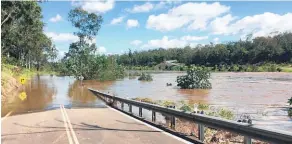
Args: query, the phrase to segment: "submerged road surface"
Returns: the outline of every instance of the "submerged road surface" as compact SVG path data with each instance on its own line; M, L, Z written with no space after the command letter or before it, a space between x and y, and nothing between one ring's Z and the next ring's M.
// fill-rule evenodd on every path
M65 109L61 104L59 109L42 112L18 115L7 117L2 120L2 131L1 138L3 144L46 144L95 144L100 143L113 144L120 143L118 144L135 143L135 144L142 143L155 143L159 144L164 143L171 144L186 143L186 142L160 130L147 126L141 122L129 117L110 108L80 109Z

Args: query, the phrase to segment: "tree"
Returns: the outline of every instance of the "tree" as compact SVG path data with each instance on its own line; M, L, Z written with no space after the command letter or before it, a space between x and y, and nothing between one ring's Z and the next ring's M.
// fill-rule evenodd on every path
M78 29L79 31L75 33L78 37L79 37L80 41L84 41L86 38L90 40L91 40L97 35L99 30L101 26L102 20L103 22L102 16L94 14L95 13L89 13L86 11L80 8L75 8L69 12L68 18L72 25Z
M233 41L225 43L220 44L216 44L198 45L194 47L186 46L186 47L166 49L160 48L148 50L147 51L131 52L131 54L123 54L118 57L118 63L128 66L128 65L141 66L151 66L156 65L166 60L178 60L179 63L183 63L187 65L202 65L210 67L213 67L221 65L231 65L235 64L240 65L245 65L265 63L292 63L292 32L287 32L285 33L280 33L276 35L272 36L262 37L256 37L252 39L252 34L248 35L246 40Z
M8 58L12 57L17 60L19 65L30 68L32 64L37 64L37 68L42 65L40 61L48 62L48 54L52 55L56 54L56 50L50 39L43 33L43 28L44 24L42 21L41 8L36 1L1 1L2 6L1 9L1 38L2 42L1 45L2 49L1 53L2 57L6 57Z
M86 80L92 79L105 80L114 80L120 78L124 76L124 69L117 64L115 57L110 56L106 57L107 56L97 54L97 49L95 44L89 42L97 35L101 25L102 21L102 17L93 13L89 13L85 11L80 8L75 8L69 12L68 17L69 21L79 30L73 34L77 35L79 37L79 41L71 44L70 45L68 53L66 53L62 61L66 64L66 69L62 69L64 74L65 73L71 74L78 78L81 76ZM67 70L69 72L64 72Z

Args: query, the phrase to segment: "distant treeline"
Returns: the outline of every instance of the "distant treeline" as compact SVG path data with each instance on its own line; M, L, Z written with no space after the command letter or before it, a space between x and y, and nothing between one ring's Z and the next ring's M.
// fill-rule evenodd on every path
M132 52L131 50L126 54L121 55L117 57L117 62L126 66L149 66L151 67L164 61L165 60L178 60L179 63L182 63L188 65L192 65L190 64L212 67L223 65L251 65L265 63L292 63L292 33L282 33L274 36L264 37L257 37L252 40L250 36L245 40L241 40L234 42L230 42L222 44L215 44L199 45L193 48L188 46L183 48L174 48L164 49L162 48L145 51L137 52L138 51Z

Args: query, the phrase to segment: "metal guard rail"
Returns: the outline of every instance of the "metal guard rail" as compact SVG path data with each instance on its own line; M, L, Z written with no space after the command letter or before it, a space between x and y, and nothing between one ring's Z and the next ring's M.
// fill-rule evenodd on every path
M205 126L213 128L220 129L228 131L237 133L241 135L245 136L245 143L251 143L251 138L266 141L266 142L292 144L292 133L290 132L275 130L270 130L251 125L245 123L241 123L237 122L216 117L209 116L195 113L185 112L178 110L164 107L157 105L147 103L143 102L139 102L134 100L126 99L119 97L112 96L90 88L87 89L97 96L102 96L106 98L108 98L114 101L118 101L122 103L127 103L125 104L131 105L153 111L154 112L164 113L165 114L189 120L199 124ZM205 139L199 136L199 139L201 140Z

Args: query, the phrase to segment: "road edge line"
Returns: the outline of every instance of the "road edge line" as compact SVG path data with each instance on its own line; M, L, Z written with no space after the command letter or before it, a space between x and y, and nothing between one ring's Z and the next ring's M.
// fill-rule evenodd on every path
M145 125L155 130L162 132L162 133L175 139L187 144L192 144L192 143L188 141L176 136L162 130L158 128L144 122L140 120L134 118L130 116L115 109L107 105L106 105L108 108L119 113L120 114L129 118L135 121Z
M72 138L69 132L66 119L64 115L64 113L61 105L60 104L60 109L61 111L64 124L65 130L66 128L67 138L69 142L69 144L73 144Z
M79 144L79 142L76 135L74 130L72 126L68 115L64 107L64 105L62 105L63 111L64 109L65 117L67 118L70 130L73 137L73 139L75 143L75 144Z

